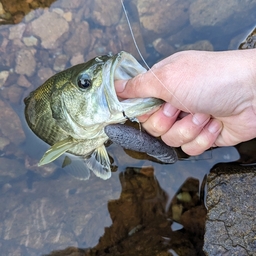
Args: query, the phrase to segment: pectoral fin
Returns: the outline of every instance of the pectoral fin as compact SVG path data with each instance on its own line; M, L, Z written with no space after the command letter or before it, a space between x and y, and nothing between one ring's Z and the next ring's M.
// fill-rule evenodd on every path
M111 176L111 172L109 156L108 155L106 149L104 145L101 146L95 150L89 158L84 160L85 163L90 170L93 171L96 176L101 178L105 180L110 178Z
M68 139L65 139L56 143L47 150L41 159L38 165L41 166L49 163L53 161L63 154L78 143L71 138L66 138Z

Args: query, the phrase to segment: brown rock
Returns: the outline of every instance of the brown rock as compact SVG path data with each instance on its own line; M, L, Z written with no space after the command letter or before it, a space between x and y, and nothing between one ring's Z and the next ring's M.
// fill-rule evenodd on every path
M139 0L137 5L141 23L144 28L158 35L161 34L161 35L166 34L166 35L174 33L181 29L189 20L188 7L189 9L189 1L167 0L162 1L162 0L155 1L155 0Z
M56 42L62 35L68 31L69 27L68 23L65 19L55 12L53 12L45 11L42 16L41 16L37 19L33 20L31 23L31 33L37 36L41 39L41 44L44 48L48 49L52 49L56 47L57 42Z
M256 11L256 0L246 0L241 3L239 0L230 1L214 0L207 0L209 1L201 0L193 1L190 7L190 22L193 27L198 30L203 31L207 33L207 35L212 34L216 39L216 35L233 35L251 24L255 24L255 22L248 13L252 12L254 8Z
M51 68L42 68L38 70L37 75L41 83L45 82L46 80L55 74Z
M153 43L153 45L156 51L160 53L160 54L164 56L168 56L174 53L175 52L175 48L168 43L168 41L162 38L160 38L156 39Z
M78 54L73 56L72 57L70 61L71 65L74 66L72 65L77 65L77 64L85 62L84 57L82 54Z
M127 24L126 20L125 19L122 23L117 26L116 31L117 29L118 40L121 44L121 49L126 51L132 54L135 58L139 59L140 57L134 43L130 30ZM133 22L135 23L131 23L132 28L135 40L143 56L146 57L146 53L145 44L142 36L141 27L139 23Z
M16 39L21 39L26 26L25 24L20 24L10 27L9 39L11 40Z
M23 96L23 90L22 88L17 86L18 85L13 85L9 87L5 90L8 90L8 99L9 99L11 103L20 103Z
M121 17L122 11L121 3L115 1L103 0L95 0L91 16L94 22L100 25L105 26L109 26L114 25L118 23Z
M55 59L53 69L58 72L61 71L63 71L65 69L68 59L68 57L66 55L62 54L60 55L58 55Z
M22 87L28 88L32 85L31 84L24 75L20 75L17 81L17 84Z
M25 139L25 134L24 134L20 120L18 116L8 104L1 100L0 101L0 110L1 108L0 115L0 121L1 119L0 126L0 130L4 136L8 138L11 142L17 145L21 144Z
M23 75L32 76L34 72L36 67L36 63L35 58L33 52L31 48L24 48L20 50L19 50L16 55L16 63L15 72L18 74Z
M203 40L196 42L192 44L184 45L178 48L177 51L192 50L198 50L209 51L213 51L214 49L213 50L213 45L207 40Z
M67 55L71 57L71 56L76 55L80 53L82 53L89 47L91 42L90 37L90 33L89 24L85 21L83 21L75 26L72 34L69 40L65 43L64 47L64 51L65 51Z

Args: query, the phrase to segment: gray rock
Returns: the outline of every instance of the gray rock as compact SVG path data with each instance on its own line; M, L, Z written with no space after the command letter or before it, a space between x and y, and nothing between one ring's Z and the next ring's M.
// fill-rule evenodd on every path
M56 41L65 33L69 30L69 26L67 21L65 19L55 12L44 11L46 12L38 18L32 21L31 24L31 33L41 39L41 44L44 48L48 49L52 49L56 47L57 42Z
M220 165L212 170L208 177L208 193L206 203L208 210L206 225L206 231L204 240L204 251L209 255L255 255L256 249L256 222L255 218L256 204L256 167L252 166L246 167L233 165Z

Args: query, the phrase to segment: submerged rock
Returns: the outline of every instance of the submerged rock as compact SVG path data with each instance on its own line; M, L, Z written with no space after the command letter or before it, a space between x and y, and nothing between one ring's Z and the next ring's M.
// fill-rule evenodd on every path
M138 0L137 6L139 14L141 24L146 30L158 35L163 33L169 35L178 31L188 22L189 18L188 9L190 4L189 1L182 1L172 0L158 1Z
M25 139L25 134L24 134L20 120L18 116L14 111L8 104L1 100L0 101L0 110L1 108L0 115L0 121L1 119L0 126L0 132L13 143L17 145L21 144Z
M31 33L41 39L41 44L44 48L48 49L52 49L56 47L56 42L64 33L68 32L69 28L68 22L65 19L55 12L51 12L47 11L42 15L36 19L31 22Z
M252 9L256 9L256 0L249 1L251 0L242 1L236 0L232 1L212 0L204 1L206 0L197 0L192 2L190 9L190 22L192 26L196 29L201 31L205 31L209 35L211 32L215 38L217 34L218 35L230 35L236 33L238 33L240 29L250 25L255 24L255 20L248 14ZM240 21L243 20L243 22Z
M97 24L101 25L102 26L109 26L117 24L119 22L122 12L122 8L120 3L115 1L103 0L94 0L94 4L91 16L92 16L93 21Z

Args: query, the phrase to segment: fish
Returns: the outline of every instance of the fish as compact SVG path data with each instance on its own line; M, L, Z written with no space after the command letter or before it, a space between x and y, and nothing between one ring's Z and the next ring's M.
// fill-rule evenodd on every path
M96 57L85 63L79 64L54 75L32 92L24 99L25 107L25 119L30 129L41 139L51 146L45 153L38 164L40 166L52 162L61 156L66 155L62 167L68 166L72 160L76 159L83 160L83 167L79 167L80 169L77 175L81 179L89 179L91 170L97 176L105 180L111 177L110 159L106 150L105 144L109 139L103 128L108 125L122 123L128 119L133 121L137 121L137 117L161 106L164 102L160 99L154 98L143 98L125 99L121 100L117 97L114 85L114 81L118 79L123 80L127 80L147 71L132 55L124 51L114 54L109 54Z

